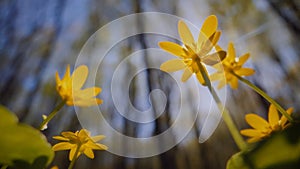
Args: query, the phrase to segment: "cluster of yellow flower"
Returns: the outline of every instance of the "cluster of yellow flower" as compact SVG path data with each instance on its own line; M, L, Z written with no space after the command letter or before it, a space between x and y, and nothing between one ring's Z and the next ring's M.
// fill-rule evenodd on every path
M72 74L70 74L70 67L68 64L65 74L61 80L59 76L57 71L56 74L56 89L63 101L54 110L49 116L43 116L44 120L40 126L40 130L46 129L47 124L64 105L85 107L97 105L101 104L103 101L96 97L101 91L101 87L94 87L83 89L81 89L86 81L88 74L88 68L86 65L82 65L76 68ZM94 158L93 150L107 150L107 146L97 143L99 141L105 137L104 135L91 136L89 131L85 129L81 129L80 131L72 132L62 132L61 135L63 136L54 136L53 138L62 142L56 144L51 148L55 151L66 150L70 150L69 159L71 162L69 166L70 169L74 166L76 160L81 154L85 154L88 157L92 159ZM52 168L55 169L59 167L55 166Z
M264 92L242 77L243 76L249 76L255 73L254 69L242 67L249 58L251 54L247 53L239 57L236 56L233 42L229 43L227 52L224 51L217 43L220 37L221 33L217 28L218 26L218 21L216 16L212 15L205 20L199 34L197 42L195 41L188 27L183 21L179 21L178 26L178 32L182 41L183 45L178 44L171 42L160 42L159 45L162 49L178 57L177 59L168 60L160 66L161 70L168 72L173 72L178 70L185 69L181 79L183 82L190 78L193 73L194 73L201 84L206 86L210 85L211 81L219 81L218 87L219 89L223 87L228 83L232 89L238 89L238 80L244 82L264 97L271 103L269 113L269 123L259 116L254 114L250 114L246 115L246 120L249 125L255 129L246 129L239 132L243 135L251 137L248 141L250 143L258 141L270 135L274 131L284 130L288 124L288 118L291 121L290 115L293 109L291 108L286 111L282 109L279 105ZM209 76L207 71L204 65L209 65L216 69L216 72ZM277 109L283 114L279 120ZM216 52L212 53L211 52L214 48ZM232 125L230 121L227 125Z
M250 114L246 115L246 121L254 129L244 129L237 133L250 137L247 142L252 143L258 141L268 136L273 132L283 130L289 125L288 120L292 122L291 114L293 110L292 107L285 111L282 107L265 93L243 77L252 75L256 72L252 69L242 67L249 58L251 54L247 53L239 57L236 56L233 42L229 43L227 52L220 47L217 43L221 35L221 31L217 30L218 24L217 16L211 15L205 20L198 37L197 41L195 41L188 27L183 21L179 21L178 26L178 31L183 44L182 45L171 42L160 42L159 45L162 49L178 57L177 59L173 59L166 62L161 65L161 70L169 72L185 69L181 79L185 83L194 73L201 84L208 87L217 103L219 103L219 99L211 85L211 81L219 81L218 88L222 88L228 83L232 89L237 89L239 80L248 85L268 100L271 104L269 110L268 122L261 117L255 114ZM87 79L88 73L88 68L84 64L76 68L71 76L70 71L70 66L68 65L64 76L61 80L57 72L56 75L56 88L63 101L54 110L49 116L45 117L40 129L44 129L48 122L52 119L62 106L66 104L70 106L91 106L101 104L103 101L95 97L101 92L101 88L97 87L93 87L85 89L81 89ZM66 150L70 150L69 159L71 161L69 169L73 167L75 161L81 154L85 154L88 158L94 158L93 150L107 150L106 146L97 142L105 137L102 135L91 137L89 131L83 129L75 132L62 132L60 136L54 136L53 138L62 142L53 146L53 151ZM236 142L240 142L241 136L236 136L236 129L227 111L222 110L224 119L228 126ZM216 72L211 75L208 74L205 65L209 65L216 69ZM277 109L283 114L280 119Z

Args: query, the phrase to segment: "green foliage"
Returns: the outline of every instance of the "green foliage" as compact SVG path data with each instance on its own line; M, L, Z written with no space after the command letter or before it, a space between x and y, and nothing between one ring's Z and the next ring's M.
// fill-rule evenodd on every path
M28 161L22 160L15 160L13 165L13 169L41 169L45 168L46 165L48 160L48 157L44 156L41 156L37 158L31 163L33 164L26 162Z
M51 148L51 146L47 141L44 135L39 131L35 129L28 125L19 123L17 118L14 114L4 107L0 105L0 131L1 129L0 138L0 164L15 165L19 168L24 164L23 168L30 166L33 168L37 168L38 165L40 168L44 168L46 164L48 164L52 161L54 154Z
M295 124L284 131L276 133L269 138L257 144L254 148L247 152L239 153L233 155L227 164L227 169L246 169L250 168L261 169L287 169L285 168L293 169L297 169L300 165L300 137L299 133L300 129L300 123Z
M229 169L251 169L244 159L243 154L240 152L235 154L229 159L231 160L228 160L226 168Z

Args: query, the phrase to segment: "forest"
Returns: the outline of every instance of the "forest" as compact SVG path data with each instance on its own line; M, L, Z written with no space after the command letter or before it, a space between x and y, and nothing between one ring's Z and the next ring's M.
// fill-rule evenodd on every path
M300 165L300 76L297 72L300 68L300 0L251 0L247 1L231 0L220 1L216 0L152 0L27 0L0 0L0 73L0 169L62 169L66 168L83 169L213 169L298 169Z

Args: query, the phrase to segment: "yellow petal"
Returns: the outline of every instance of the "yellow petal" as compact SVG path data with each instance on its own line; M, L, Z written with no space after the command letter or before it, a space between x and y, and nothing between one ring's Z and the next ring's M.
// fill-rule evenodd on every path
M223 60L223 61L212 66L214 68L218 70L218 71L222 71L223 73L224 69L223 62L226 58Z
M189 46L185 46L185 50L184 48L185 53L182 58L192 58L196 55L198 54L195 52L196 50L194 46L190 47Z
M77 97L83 99L88 99L92 98L96 96L101 92L101 88L97 87L90 87L92 88L87 88L79 91L74 94L75 99Z
M239 57L238 65L240 66L244 66L242 65L247 61L250 56L250 53L247 53L243 55L244 56Z
M69 139L61 136L53 136L52 138L57 140L64 141L69 141Z
M218 63L224 59L226 55L226 52L224 51L219 51L217 52L212 54L206 55L203 59L202 57L202 62L208 65L214 65Z
M261 140L263 138L259 137L253 137L249 139L246 141L249 143L254 143Z
M210 75L210 79L211 81L215 81L225 79L224 73L220 72L216 72L216 73Z
M62 132L61 135L67 138L71 138L76 137L75 133L67 131L68 132Z
M84 84L87 78L88 74L88 67L86 65L82 65L78 67L74 70L74 71L72 75L73 90L76 90L81 88Z
M62 142L60 143L55 144L52 148L53 151L58 151L71 149L71 148L75 145L68 142Z
M213 46L215 46L217 42L218 42L221 35L221 31L216 31L212 36L210 39Z
M217 88L220 89L226 85L226 78L224 72L219 72L218 70L218 72L211 74L209 78L210 78L211 81L215 81L219 80L219 83Z
M176 56L182 57L184 54L185 53L182 47L182 46L179 45L175 43L166 41L167 42L159 42L159 47L168 52Z
M66 77L70 77L71 76L70 69L70 65L68 63L65 74Z
M85 145L86 147L96 150L107 150L108 148L108 147L102 144L96 143L90 141L86 144Z
M103 100L96 98L90 98L88 99L74 100L73 106L74 104L74 106L85 107L95 106L103 103Z
M232 89L237 89L238 87L238 79L237 78L232 76L233 77L229 80L228 81Z
M245 130L241 130L240 133L245 136L252 137L262 137L263 135L261 132L261 131L253 129L243 129Z
M230 62L234 62L236 57L234 46L232 42L230 42L228 46L228 50L227 57L228 57Z
M100 148L97 150L107 150L108 148L108 147L102 144L96 143L96 145Z
M90 132L89 131L85 129L81 129L78 134L78 137L81 138L89 138L90 136Z
M196 76L199 82L203 85L205 85L205 81L200 71L196 73Z
M191 68L185 68L184 72L181 79L182 82L186 82L191 76L193 73L190 69Z
M194 42L195 42L193 36L190 31L186 24L181 20L178 23L178 30L180 37L185 45L187 45L191 47L192 47Z
M218 45L215 46L216 51L225 51Z
M219 38L221 33L218 31L214 33L210 38L203 42L203 44L199 44L198 42L198 51L197 51L200 56L204 56L206 55L210 52L217 42Z
M217 17L215 15L211 15L209 16L208 16L204 22L198 37L198 44L201 44L211 37L211 34L212 36L214 32L215 33L217 29L218 23Z
M87 148L98 150L102 150L100 146L99 146L94 142L90 140L88 142L83 145Z
M75 154L77 147L78 146L73 146L75 147L72 147L69 153L69 159L71 162ZM79 152L78 154L80 154Z
M70 66L68 63L64 77L63 76L62 81L66 82L67 81L70 79Z
M276 108L272 103L269 108L268 117L269 125L270 123L271 127L277 126L279 121L279 117L278 112Z
M102 90L100 87L94 87L92 88L94 92L94 96L98 95Z
M96 104L98 105L103 103L103 100L102 100L98 98L96 98Z
M280 125L281 123L282 128L285 128L286 122L287 124L287 118L283 115L282 114L280 121ZM292 107L287 110L285 111L290 115L291 115L294 109Z
M241 76L249 76L254 74L255 72L256 71L250 68L239 68L241 69L235 70L235 73Z
M94 158L94 154L92 150L93 149L87 148L84 149L84 154L88 157L92 159Z
M69 106L74 106L73 98L71 99L66 100L66 104Z
M218 85L218 89L219 89L223 88L226 84L227 82L225 78L221 80L220 81Z
M93 136L92 139L94 142L97 142L105 138L105 136L103 135L96 135L98 136Z
M160 69L166 72L172 72L180 70L185 68L186 66L182 60L180 59L172 59L170 60L169 60L165 62L162 65L161 63Z
M269 124L266 120L259 116L255 114L247 114L245 117L246 120L249 125L255 129L263 131L267 129L266 128L270 127L269 126Z
M59 76L58 72L56 72L56 85L60 85L61 84L61 80Z

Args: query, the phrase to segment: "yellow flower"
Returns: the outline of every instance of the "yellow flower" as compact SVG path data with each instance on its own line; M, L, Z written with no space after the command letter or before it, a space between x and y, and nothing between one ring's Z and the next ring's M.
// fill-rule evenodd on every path
M249 76L255 73L254 69L248 68L243 68L243 64L247 61L251 54L247 53L238 58L236 56L234 47L233 43L229 43L228 48L227 55L225 59L219 64L214 65L214 68L218 69L216 70L218 71L210 76L210 77L212 81L219 80L220 80L218 87L219 89L223 87L227 84L228 82L232 89L237 89L238 87L238 78L233 75L233 73L240 76ZM221 49L216 49L219 50Z
M198 67L197 62L201 64L213 65L217 63L225 57L226 53L225 51L219 51L214 53L210 53L210 52L219 40L221 33L220 31L217 31L218 22L216 16L212 15L205 20L202 27L198 37L198 41L195 41L189 29L186 24L182 21L178 21L178 31L181 39L183 43L183 47L176 43L165 41L167 42L160 42L159 46L166 51L180 58L176 59L172 59L166 62L161 65L160 69L167 72L172 72L184 69L184 72L181 79L184 82L190 78L193 73L195 73L200 83L203 84L205 83L204 79L201 74Z
M58 143L51 148L55 151L68 150L70 149L69 158L71 162L76 152L77 148L79 148L79 150L76 158L78 158L82 153L86 155L88 157L92 159L94 158L94 155L93 150L107 150L106 146L102 144L96 143L105 137L104 135L99 135L91 137L90 132L84 129L79 130L81 131L76 131L75 133L71 132L62 132L61 135L63 136L54 136L53 138L57 140L64 141L59 143Z
M72 105L79 106L91 106L100 104L104 101L98 98L94 98L101 92L101 88L97 87L93 87L84 89L81 89L85 82L87 78L88 74L88 70L87 66L83 65L80 66L75 69L72 75L70 75L70 65L68 65L64 76L61 80L59 76L57 71L56 74L56 88L59 94L66 103L67 105L72 106Z
M278 111L274 105L270 105L268 115L268 122L264 119L261 117L255 114L247 114L245 118L247 122L254 129L247 129L241 130L241 134L250 137L247 142L252 143L258 141L268 136L273 132L276 131L280 131L284 129L290 124L285 116L281 116L280 120L279 118ZM292 107L285 111L290 115L292 113L293 109Z

